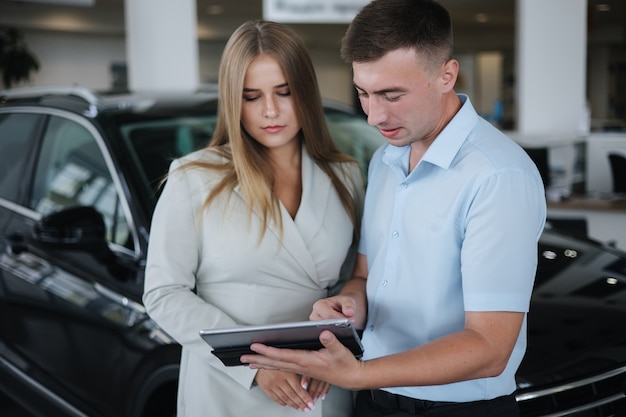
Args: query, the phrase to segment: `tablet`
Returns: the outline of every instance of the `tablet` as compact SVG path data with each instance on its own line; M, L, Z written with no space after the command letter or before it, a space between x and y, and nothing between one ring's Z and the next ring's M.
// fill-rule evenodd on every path
M200 335L205 342L211 346L213 354L219 358L226 366L232 366L245 365L238 359L244 354L256 354L249 348L252 343L260 343L274 347L296 349L316 350L324 347L319 340L320 333L324 330L331 330L341 342L353 352L356 357L362 357L363 349L360 338L348 318L326 320L293 322L268 325L252 326L245 326L229 328L204 329L200 331Z

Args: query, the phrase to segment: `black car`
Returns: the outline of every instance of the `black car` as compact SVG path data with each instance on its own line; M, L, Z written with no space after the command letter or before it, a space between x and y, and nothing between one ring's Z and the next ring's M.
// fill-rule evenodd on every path
M140 417L174 416L180 347L146 315L141 299L150 221L160 184L171 160L207 144L214 128L217 100L214 92L179 95L131 95L101 96L80 88L29 88L0 92L0 389L39 416ZM626 416L626 331L626 253L547 227L538 246L540 260L528 323L528 351L518 373L518 400L523 416ZM326 111L333 138L344 151L359 158L365 171L373 150L385 140L354 110L327 102Z

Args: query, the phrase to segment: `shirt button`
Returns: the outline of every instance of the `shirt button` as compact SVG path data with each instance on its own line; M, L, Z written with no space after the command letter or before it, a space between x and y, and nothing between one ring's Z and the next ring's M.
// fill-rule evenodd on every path
M405 183L402 183L401 185L402 189L407 189L408 187L409 186Z
M398 238L399 236L399 232L396 231L392 233L392 235L394 238Z
M382 282L382 286L385 287L387 286L388 282L389 281L385 280Z

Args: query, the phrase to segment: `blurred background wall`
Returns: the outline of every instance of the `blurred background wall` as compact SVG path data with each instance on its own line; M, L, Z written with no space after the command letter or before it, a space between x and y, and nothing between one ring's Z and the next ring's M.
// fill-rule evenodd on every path
M125 0L49 0L30 1L0 0L0 30L12 27L18 28L24 33L28 46L39 59L42 68L31 77L30 84L43 85L76 84L100 90L108 90L126 87L128 82L128 25ZM455 54L462 64L458 90L469 93L478 111L494 118L505 128L516 128L517 82L520 76L516 72L518 13L518 2L539 1L547 4L555 0L441 0L453 17L455 32ZM594 128L598 130L624 127L626 117L626 2L622 0L588 0L585 32L587 44L585 92ZM215 82L222 48L230 33L244 20L263 18L263 0L192 0L195 9L198 83ZM324 97L351 104L353 98L350 68L338 59L338 51L341 38L347 27L347 23L292 23L293 27L305 40L313 57ZM149 7L158 8L159 1L166 3L170 0L126 0L140 11L139 17L151 21ZM567 68L545 67L545 77L561 77L567 73ZM556 35L564 20L553 19L553 30ZM156 40L150 47L158 50L160 41ZM556 57L564 51L557 49L552 52ZM562 19L567 19L567 10L563 10Z

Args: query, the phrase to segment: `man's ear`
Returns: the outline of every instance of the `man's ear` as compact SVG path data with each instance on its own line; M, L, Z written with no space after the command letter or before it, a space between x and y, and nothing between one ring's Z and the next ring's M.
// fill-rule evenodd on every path
M443 66L441 71L443 84L444 92L448 92L454 89L455 84L458 76L459 64L457 60L453 59L449 59Z

